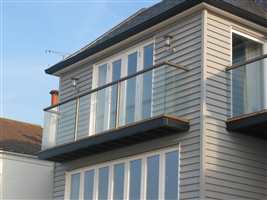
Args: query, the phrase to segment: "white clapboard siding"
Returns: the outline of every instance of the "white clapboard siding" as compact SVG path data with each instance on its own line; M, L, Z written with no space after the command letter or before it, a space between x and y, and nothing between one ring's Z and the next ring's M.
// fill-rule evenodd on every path
M207 76L206 85L206 101L207 105L206 110L205 153L205 158L206 176L205 188L206 199L247 199L260 200L267 199L267 142L263 140L235 133L226 132L225 121L230 115L231 104L230 100L231 90L230 73L225 71L225 67L230 66L231 56L231 26L238 26L232 22L208 12L207 18L206 51L206 64L205 68Z

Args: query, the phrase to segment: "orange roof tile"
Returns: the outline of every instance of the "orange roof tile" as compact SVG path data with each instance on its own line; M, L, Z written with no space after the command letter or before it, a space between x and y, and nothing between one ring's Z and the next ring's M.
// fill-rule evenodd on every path
M13 120L2 118L0 118L0 150L9 151L19 153L35 155L41 148L42 128L42 127L38 125L35 125L23 122Z

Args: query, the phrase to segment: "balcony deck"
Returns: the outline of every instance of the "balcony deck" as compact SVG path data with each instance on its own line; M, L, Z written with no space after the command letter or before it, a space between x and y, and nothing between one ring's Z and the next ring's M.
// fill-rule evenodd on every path
M149 119L134 123L122 127L109 130L99 134L81 139L74 142L54 147L40 152L38 156L41 159L60 162L64 162L76 159L94 154L103 152L119 148L138 143L157 138L173 134L175 134L187 131L189 128L189 121L187 120L172 116L165 115L161 115Z
M267 61L267 54L264 54L245 61L241 63L234 64L226 69L226 71L232 70L236 72L235 76L239 77L239 84L236 85L236 90L231 93L237 93L239 101L232 105L234 109L235 108L243 110L244 111L240 113L236 113L232 110L233 114L237 115L228 119L226 122L226 126L228 131L242 133L248 135L265 139L267 139L267 109L263 105L262 101L262 97L257 97L255 91L262 93L265 91L259 90L261 86L266 84L266 82L262 82L261 78L255 75L259 71L266 67ZM254 73L253 77L249 75L247 71L235 71L236 69L243 68L247 69L248 67L254 69L254 71L249 71L250 73ZM244 105L250 105L250 110L256 110L255 112L248 113L244 107ZM244 79L240 83L240 77ZM253 109L251 105L254 105ZM251 88L249 90L246 88ZM267 101L265 98L264 101ZM255 108L256 103L257 107ZM250 87L247 85L248 83ZM238 81L238 79L235 80Z
M242 133L248 135L265 139L267 139L267 110L265 109L261 111L248 114L246 114L236 117L231 118L226 121L227 129L229 131Z

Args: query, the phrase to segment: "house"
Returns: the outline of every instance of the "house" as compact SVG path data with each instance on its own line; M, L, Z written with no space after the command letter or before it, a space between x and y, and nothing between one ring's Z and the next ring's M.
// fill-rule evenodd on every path
M266 1L242 0L164 0L149 8L140 10L90 44L47 69L46 73L59 77L59 103L45 108L45 125L43 149L38 155L42 159L56 162L54 176L54 199L177 199L186 200L190 199L261 200L267 199L267 77L267 22Z
M53 162L38 160L37 154L41 149L42 128L40 126L8 119L4 118L0 118L0 199L28 199L26 200L35 199L52 199L52 194L53 172L54 166Z

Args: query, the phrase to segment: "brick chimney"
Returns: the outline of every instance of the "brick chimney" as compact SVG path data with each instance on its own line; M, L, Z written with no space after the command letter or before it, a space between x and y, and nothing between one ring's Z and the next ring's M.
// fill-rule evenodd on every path
M52 90L50 91L51 97L51 106L58 104L58 96L59 94L58 90Z

